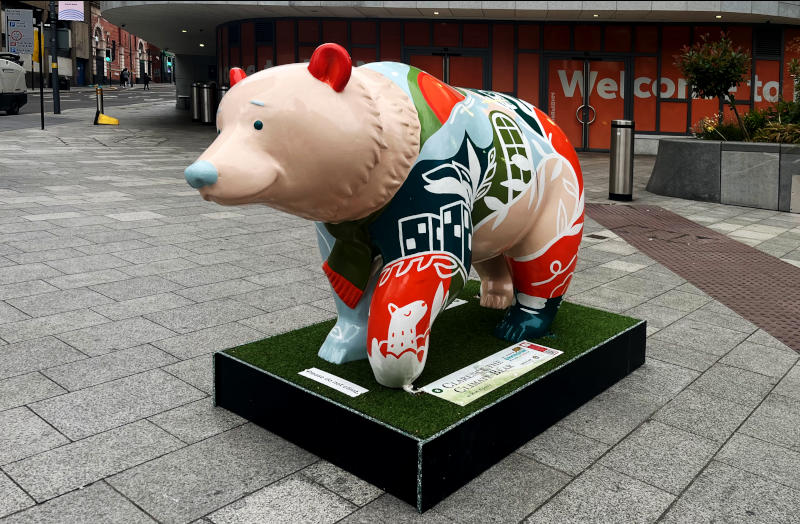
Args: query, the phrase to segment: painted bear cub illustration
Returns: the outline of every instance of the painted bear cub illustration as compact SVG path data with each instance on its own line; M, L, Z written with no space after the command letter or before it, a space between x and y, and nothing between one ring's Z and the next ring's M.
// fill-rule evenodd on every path
M424 351L426 334L417 335L416 326L427 311L427 306L423 301L418 300L401 307L391 303L387 306L391 316L387 340L378 343L377 338L373 338L371 352L379 351L385 356L389 353L398 358L405 352L414 353L421 362L423 355L418 350Z

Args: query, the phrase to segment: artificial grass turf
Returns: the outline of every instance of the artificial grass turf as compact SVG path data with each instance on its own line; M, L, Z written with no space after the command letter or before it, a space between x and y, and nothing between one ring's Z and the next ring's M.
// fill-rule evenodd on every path
M402 390L386 388L376 383L367 359L339 365L327 362L316 356L319 348L336 321L331 320L259 341L229 349L225 353L421 439L430 437L510 392L561 365L639 322L635 319L579 305L563 302L552 326L552 335L531 341L560 350L564 353L463 407L425 393L413 395ZM445 311L438 316L431 335L431 347L423 373L415 382L415 387L421 387L509 346L509 342L492 336L493 329L505 312L480 307L478 298L479 282L469 281L460 295L467 303ZM326 371L366 388L368 392L353 398L298 374L311 366Z

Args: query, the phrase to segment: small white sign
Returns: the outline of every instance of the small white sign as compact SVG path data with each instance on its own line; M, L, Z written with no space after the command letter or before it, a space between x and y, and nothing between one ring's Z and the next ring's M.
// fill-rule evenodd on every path
M368 390L356 384L322 370L315 368L310 368L298 373L298 374L334 389L351 397L356 397L364 393L368 392Z
M527 341L522 341L485 358L421 388L425 392L454 403L463 406L520 376L563 353L562 351L532 343Z

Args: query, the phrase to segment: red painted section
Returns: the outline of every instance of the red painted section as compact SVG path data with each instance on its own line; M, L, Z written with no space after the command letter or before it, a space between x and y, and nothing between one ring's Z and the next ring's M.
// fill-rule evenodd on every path
M420 72L418 76L418 83L421 92L426 101L442 124L447 121L454 105L466 98L453 88L430 75L424 72Z

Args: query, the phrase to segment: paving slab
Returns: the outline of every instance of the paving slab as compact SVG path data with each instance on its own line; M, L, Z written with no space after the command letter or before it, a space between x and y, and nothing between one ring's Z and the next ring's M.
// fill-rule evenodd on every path
M71 439L76 440L128 423L138 420L204 397L203 393L170 375L160 370L152 370L143 373L115 380L29 405L36 413Z
M698 391L737 402L752 409L756 407L775 385L777 379L723 364L717 362L686 389L690 391Z
M94 285L90 288L103 295L109 297L117 301L124 301L141 297L163 293L167 293L182 288L182 286L171 281L157 276L146 276L148 277L130 278L117 282Z
M707 439L655 421L647 421L602 457L600 464L619 472L647 483L647 484L678 496L708 462L719 448L719 444Z
M419 514L414 507L388 494L384 494L354 513L341 520L341 524L454 524L453 520L446 516L436 513L435 508L423 514Z
M0 346L0 379L22 374L86 358L86 355L54 337L45 337L36 339Z
M797 516L797 509L800 505L800 492L745 471L713 460L709 465L668 511L664 517L662 522L673 524L708 522L744 522L763 523L790 522Z
M49 368L42 371L43 374L69 391L73 391L156 368L174 363L178 360L169 354L150 345L143 345L117 351L103 355Z
M334 318L335 314L312 306L303 304L285 309L248 318L241 321L241 324L251 327L258 330L268 336L270 336L282 333Z
M174 336L174 332L144 318L139 317L111 322L59 334L58 338L90 356L98 356L115 350L124 349L135 346Z
M324 460L320 460L304 469L299 473L303 476L335 493L345 499L358 506L364 506L383 494L384 492L378 488L354 475Z
M775 481L790 487L796 490L800 490L800 453L772 443L737 433L728 441L715 458L731 466L736 467Z
M202 329L183 335L175 336L154 342L154 345L172 354L181 359L186 359L255 341L265 338L262 332L237 322L233 322L208 328Z
M182 447L184 444L148 421L138 421L85 439L74 442L5 466L5 471L33 497L40 502L62 494Z
M247 422L246 420L223 408L215 407L212 398L208 397L168 411L163 412L148 419L166 431L187 443L191 444L223 432Z
M95 271L85 272L66 275L46 279L47 282L61 289L70 289L118 281L128 279L129 275L117 269L106 269ZM128 266L123 266L127 269Z
M745 341L740 344L720 360L721 363L737 367L774 378L782 378L800 358L798 354Z
M163 274L163 277L185 287L191 287L219 282L232 279L246 277L252 275L253 271L248 270L238 266L229 263L206 266L200 266L190 261L186 261L192 265L190 269L174 271Z
M58 290L58 288L41 280L31 280L29 281L3 285L0 285L0 300L4 300L34 295Z
M570 481L572 477L517 453L513 453L493 466L469 483L438 504L432 511L446 516L456 522L468 523L495 522L517 522L529 514Z
M565 523L610 522L642 523L655 521L674 499L673 495L632 478L619 473L600 465L596 465L584 472L559 493L526 519L525 523Z
M706 370L719 360L719 356L701 351L678 344L672 344L656 338L650 337L647 341L646 351L648 360L659 360L697 371L702 372Z
M161 368L165 371L196 388L210 395L214 393L214 367L212 354L204 354L199 356L178 362Z
M66 392L64 389L38 372L34 372L0 380L0 411L7 409L32 403L44 399L56 396Z
M297 522L325 524L337 522L355 510L356 506L321 486L311 482L301 475L296 474L265 487L211 514L209 519L216 524L241 524L259 522Z
M261 286L241 279L234 279L216 283L183 289L175 292L176 294L195 302L202 302L235 296L261 289ZM250 304L257 307L259 307L255 304Z
M69 440L32 412L26 406L0 412L0 465L5 465L62 445L71 442Z
M699 322L685 318L675 322L652 337L669 343L677 344L716 355L721 356L744 340L749 334L703 322Z
M593 463L611 447L607 444L590 438L567 429L560 424L556 424L518 449L518 453L528 456L543 464L573 476L579 474Z
M7 476L0 470L0 518L13 513L18 512L26 508L34 505L35 501L31 498Z
M144 317L179 334L184 334L210 327L251 318L263 314L263 311L230 299L221 299L212 301L195 304L149 314Z
M108 483L158 520L168 522L187 522L212 512L311 464L317 460L314 456L252 424L246 424L123 472L110 478Z
M746 418L751 414L752 408L727 399L694 390L684 390L672 400L653 415L654 419L691 433L722 443L726 441Z
M762 403L750 416L741 427L740 433L783 446L800 453L800 404L795 399L772 393Z
M33 317L47 316L68 311L82 309L109 303L114 301L105 296L85 288L63 290L43 293L32 296L8 299L7 303L19 310Z
M189 305L194 302L172 293L163 293L128 300L98 307L91 309L113 320L121 320L129 318L136 317Z

